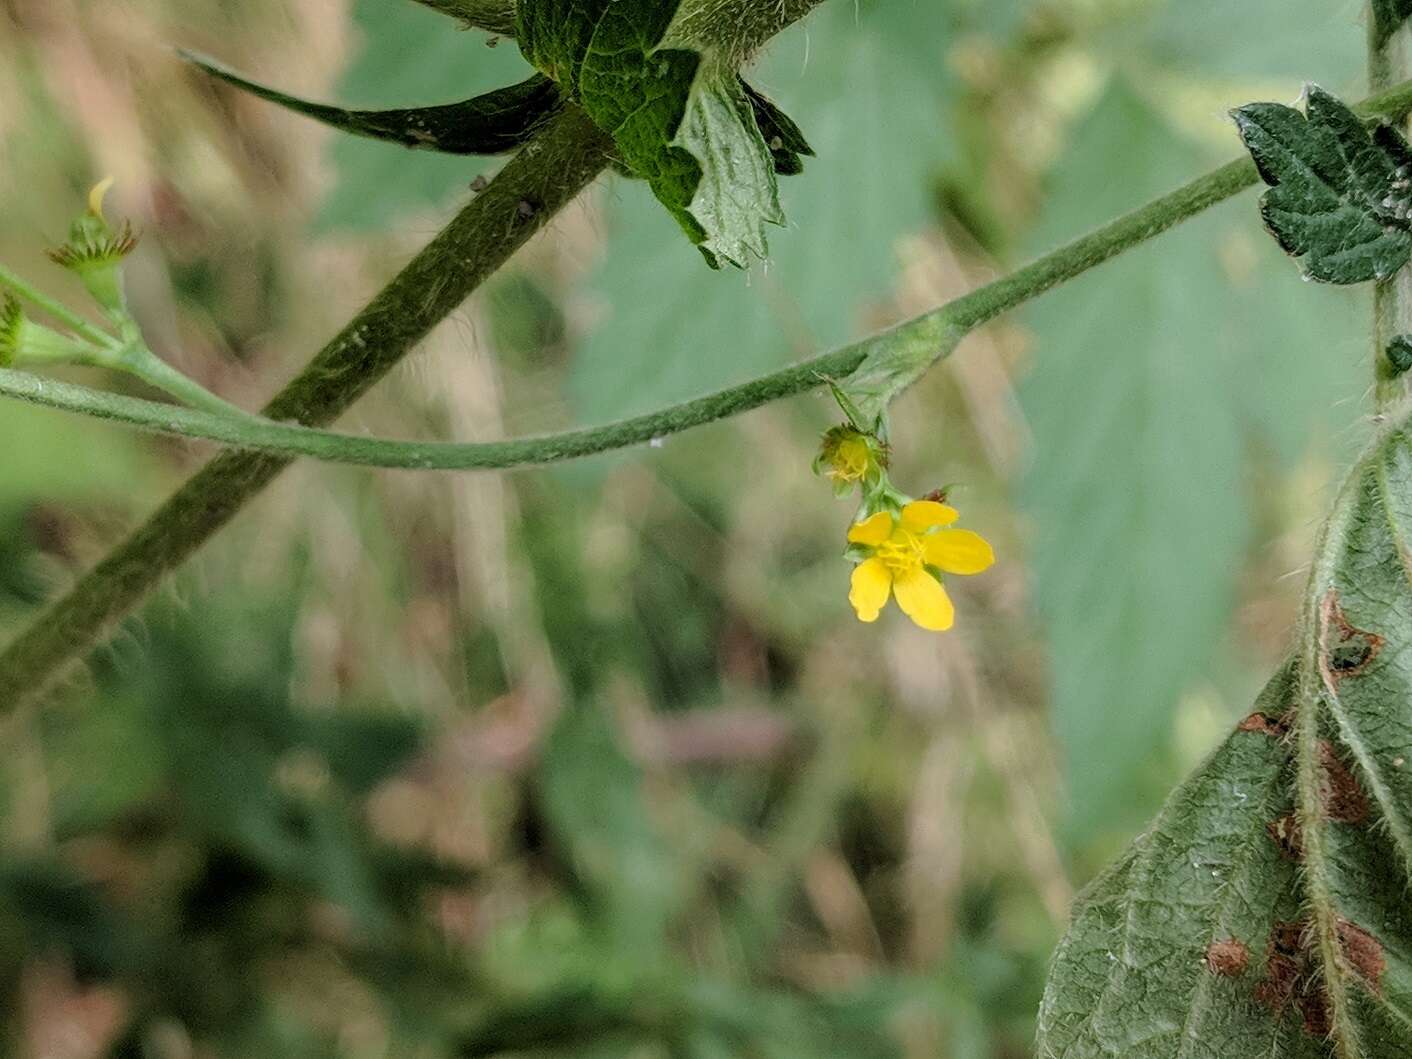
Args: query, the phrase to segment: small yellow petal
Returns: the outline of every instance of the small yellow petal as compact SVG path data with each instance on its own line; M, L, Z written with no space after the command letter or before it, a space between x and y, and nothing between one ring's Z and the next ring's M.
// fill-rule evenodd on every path
M921 533L934 527L951 525L959 517L956 510L939 502L923 500L909 503L902 509L902 522L905 528L914 533Z
M88 203L90 213L99 218L103 218L103 205L106 195L115 183L115 178L110 175L98 182L89 192Z
M978 534L968 530L944 529L923 538L924 555L927 562L949 573L960 574L974 574L982 572L994 563L994 553L990 544Z
M876 546L888 540L891 535L893 527L893 516L888 512L881 510L862 522L853 524L848 532L848 540L853 543Z
M942 584L925 571L918 571L896 581L893 587L899 606L920 627L933 631L944 631L950 629L954 622L954 607Z
M877 619L882 608L886 603L892 590L892 575L881 559L871 558L858 565L852 573L849 600L861 621L872 622Z

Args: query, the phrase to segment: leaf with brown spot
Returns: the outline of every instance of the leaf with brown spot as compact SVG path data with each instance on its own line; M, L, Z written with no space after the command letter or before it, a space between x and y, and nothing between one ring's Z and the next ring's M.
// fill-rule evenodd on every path
M1271 717L1259 711L1249 714L1240 724L1237 730L1244 732L1258 732L1274 738L1283 738L1288 734L1289 730L1288 718L1284 717Z
M1208 946L1205 958L1207 969L1215 974L1227 977L1235 977L1244 973L1249 963L1249 950L1244 943L1236 939L1228 939L1213 942Z
M1081 896L1052 967L1040 1016L1039 1059L1270 1059L1405 1059L1412 1051L1412 768L1412 627L1412 444L1405 419L1387 428L1352 469L1319 539L1292 658L1227 740L1170 798L1158 818L1118 864ZM1235 938L1247 946L1245 968L1231 974L1238 962Z

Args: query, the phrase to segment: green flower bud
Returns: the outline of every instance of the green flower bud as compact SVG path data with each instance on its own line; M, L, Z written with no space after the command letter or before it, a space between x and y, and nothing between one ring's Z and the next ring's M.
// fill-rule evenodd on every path
M116 227L109 224L102 211L103 200L112 183L112 178L107 178L90 191L88 211L73 222L67 243L48 254L53 261L76 274L90 294L110 315L126 315L126 303L122 285L121 262L135 247L137 240L128 221L124 221Z
M7 295L0 303L0 367L59 362L91 362L93 350L88 345L34 321L29 318L18 301Z

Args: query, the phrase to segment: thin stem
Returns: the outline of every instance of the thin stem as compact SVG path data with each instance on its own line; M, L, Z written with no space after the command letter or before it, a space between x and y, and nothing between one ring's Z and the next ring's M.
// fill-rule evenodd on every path
M269 419L321 424L332 420L361 396L553 216L605 169L612 144L578 107L569 107L557 116L368 304L263 411ZM114 622L126 614L170 571L181 564L288 465L290 457L237 451L220 454L171 497L155 514L46 611L0 655L0 712L10 711L42 694L70 662L84 655Z
M422 4L459 20L467 26L506 36L514 37L516 26L516 6L514 0L417 0Z
M552 463L640 444L735 415L820 386L822 377L845 378L873 351L930 334L967 332L1104 262L1253 185L1259 177L1251 160L1236 160L1045 255L1021 269L891 329L749 381L651 413L602 426L537 437L470 444L396 441L306 429L248 418L241 421L182 410L0 370L0 394L49 407L91 415L156 432L199 438L259 451L361 465L426 470L483 470ZM1412 107L1411 80L1358 105L1361 114L1398 117ZM938 359L950 354L952 342L937 346Z
M0 266L0 286L8 288L15 294L39 308L100 348L112 348L119 344L118 338L93 326L73 312L60 302L44 294L4 266Z
M119 359L122 367L151 385L166 392L192 408L239 421L259 422L256 418L237 406L216 395L159 357L144 346L133 346L123 351ZM154 405L160 409L170 406Z
M1374 285L1372 337L1375 372L1374 396L1375 411L1384 413L1406 390L1400 374L1388 356L1389 345L1394 337L1405 330L1409 307L1412 301L1406 270L1400 270L1393 276ZM1370 10L1368 17L1368 74L1370 91L1379 92L1390 88L1396 78L1407 76L1407 61L1404 30L1400 28L1385 40L1380 40L1378 20ZM1405 117L1398 122L1405 125Z

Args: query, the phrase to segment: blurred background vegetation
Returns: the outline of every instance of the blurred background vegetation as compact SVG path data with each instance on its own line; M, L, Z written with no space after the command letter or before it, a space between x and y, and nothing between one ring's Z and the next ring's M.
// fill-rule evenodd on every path
M951 482L966 525L996 541L999 565L957 583L958 630L935 637L892 612L869 628L851 616L839 546L851 510L807 471L819 433L837 415L822 398L799 399L644 449L541 472L439 477L297 465L44 707L5 719L0 767L0 1024L9 1052L30 1057L187 1056L1026 1057L1046 961L1072 898L1232 723L1283 651L1311 535L1337 466L1361 436L1367 368L1363 303L1348 292L1304 286L1263 234L1247 195L974 337L895 408L896 480L918 494ZM1260 97L1290 101L1306 79L1360 97L1361 8L1350 0L831 0L762 55L758 79L807 130L819 157L783 187L792 228L774 234L769 267L710 274L642 186L614 177L563 216L343 424L386 435L481 439L605 420L726 384L929 307L1237 153L1226 107ZM0 257L60 295L72 290L43 259L99 175L119 178L112 204L144 232L128 274L152 346L228 398L256 408L398 267L497 162L438 158L345 139L191 73L169 50L184 44L305 95L383 106L450 101L518 78L518 52L403 0L0 0ZM11 636L211 452L11 404L0 409L0 633ZM131 390L132 380L74 372L87 382Z

